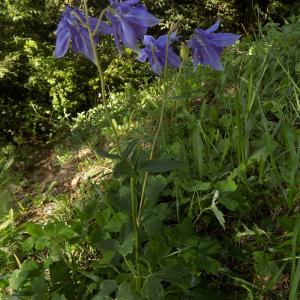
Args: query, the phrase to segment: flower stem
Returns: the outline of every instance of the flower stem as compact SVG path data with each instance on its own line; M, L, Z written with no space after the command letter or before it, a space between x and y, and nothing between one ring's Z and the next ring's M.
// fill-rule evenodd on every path
M185 59L182 60L180 67L174 82L173 85L172 89L168 92L166 85L167 70L168 60L168 49L171 32L170 30L168 34L168 39L166 51L166 60L164 69L163 82L163 95L161 99L161 105L160 116L158 125L152 144L149 157L150 161L153 158L155 146L156 146L157 139L161 130L163 123L163 118L165 109L165 105L166 101L174 90L177 84L182 71L183 66L185 62ZM148 177L148 172L146 172L144 178L142 186L141 198L140 199L138 216L137 221L138 226L140 225L140 221L146 201L145 196L145 190Z
M92 46L93 54L95 58L95 64L96 64L101 83L101 90L103 103L106 116L107 120L108 120L110 125L113 130L119 154L123 157L123 154L121 149L119 140L117 130L111 118L109 113L105 91L105 81L104 77L103 72L99 58L97 54L96 47L94 41L94 37L97 32L97 28L100 24L103 17L105 13L108 9L104 9L101 13L98 20L97 25L93 33L89 25L87 27L89 34L90 41ZM138 290L141 285L141 272L139 264L139 230L137 224L137 218L136 216L137 212L136 193L135 189L136 181L135 177L131 176L130 179L131 203L132 203L132 221L134 229L135 241L135 259L137 267L138 272L138 276L136 276L136 283ZM84 0L84 3L86 18L88 21L88 11L87 0Z
M93 37L97 34L97 30L100 25L101 22L103 18L105 13L108 11L109 11L109 7L108 7L104 9L103 9L100 14L95 28L93 32L92 33Z
M166 51L166 57L163 76L163 94L161 98L161 107L159 121L157 129L155 133L150 152L149 159L150 161L153 157L154 151L156 145L157 139L161 130L163 123L163 119L165 107L165 103L167 98L168 93L167 92L166 81L167 73L168 59L169 47L170 37L172 32L170 30L168 33L168 37ZM139 209L138 213L137 222L138 226L140 226L140 220L143 213L145 202L146 204L145 193L146 185L148 177L148 172L146 172L143 180L141 196L139 204Z
M137 215L137 209L136 196L135 189L136 181L135 177L131 176L130 179L130 186L131 200L132 220L133 225L134 229L135 245L135 259L138 271L138 275L136 279L137 286L139 289L140 285L141 271L139 265L139 229L138 227L136 213Z
M107 103L105 85L105 81L103 72L100 61L99 59L94 41L94 37L97 27L96 27L94 32L93 33L89 25L87 27L89 34L90 41L93 53L95 60L95 65L96 65L101 84L101 92L103 104L106 116L107 119L114 133L115 140L119 154L123 157L122 152L119 140L117 129L112 121L111 117L110 116ZM86 17L87 22L88 20L88 11L87 0L84 0L84 5ZM98 21L99 25L103 17L105 13L101 13Z

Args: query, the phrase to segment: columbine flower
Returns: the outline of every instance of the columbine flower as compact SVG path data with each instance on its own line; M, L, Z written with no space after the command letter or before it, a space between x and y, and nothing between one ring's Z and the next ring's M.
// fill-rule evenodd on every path
M56 31L56 45L54 55L56 58L60 58L64 56L68 49L70 43L71 41L72 45L73 51L82 54L95 63L95 57L93 52L88 30L85 26L90 26L92 31L96 30L97 23L97 19L93 17L88 17L88 25L86 19L85 14L77 8L72 9L68 6L65 11L62 13L61 20ZM102 33L107 34L112 34L112 29L106 22L101 22L97 31L97 33L102 32ZM95 44L99 42L99 38L98 34L94 35L94 42Z
M148 28L155 25L159 23L159 19L158 19L148 12L145 6L141 4L135 5L141 0L131 0L120 2L117 0L110 0L111 7L113 8L113 12L109 12L106 14L107 18L111 21L113 29L113 33L116 45L120 53L120 41L126 46L134 50L137 50L137 40L146 34Z
M192 37L188 42L188 46L192 51L192 60L195 67L196 67L200 64L205 65L209 65L215 69L220 70L224 69L220 61L220 57L225 47L231 46L233 44L242 36L229 33L214 33L218 28L220 23L220 19L216 23L206 30L200 29L196 29L195 33Z
M168 34L161 36L156 40L150 35L145 35L143 41L145 48L141 49L138 59L139 61L144 62L148 59L153 71L159 75L161 74L162 70L165 66L166 60L166 51L168 40ZM176 33L172 33L169 38L168 60L168 64L172 67L179 68L181 63L179 56L176 55L170 47L171 43L176 40Z

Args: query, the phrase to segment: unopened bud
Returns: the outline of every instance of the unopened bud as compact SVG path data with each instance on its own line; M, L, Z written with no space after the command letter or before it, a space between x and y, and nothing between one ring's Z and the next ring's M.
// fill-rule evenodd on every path
M179 21L175 22L177 23L173 23L171 24L169 32L172 32L170 33L177 31L179 23Z
M187 46L184 42L181 42L180 52L180 56L182 60L184 60L188 59L190 52L189 48Z

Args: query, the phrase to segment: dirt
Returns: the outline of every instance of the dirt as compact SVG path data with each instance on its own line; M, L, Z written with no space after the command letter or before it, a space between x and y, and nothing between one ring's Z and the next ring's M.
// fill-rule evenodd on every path
M22 174L25 180L24 181L23 194L33 196L37 194L50 192L53 196L64 193L70 193L76 189L80 182L81 175L86 171L80 167L80 163L89 157L92 158L93 154L91 150L87 148L85 148L73 153L72 158L65 163L60 165L56 155L53 149L41 148L33 148L30 155L28 156L26 161L23 160L17 163L17 172Z
M50 147L44 147L32 146L21 149L22 157L17 158L14 165L14 174L21 176L16 182L14 192L15 205L26 207L26 213L21 215L19 220L20 224L29 220L33 222L45 222L56 208L57 203L51 200L60 195L64 194L71 200L80 196L80 185L86 181L96 181L98 176L110 170L95 161L97 160L92 150L86 147L76 151L74 150L65 163L60 163L57 155L54 149Z

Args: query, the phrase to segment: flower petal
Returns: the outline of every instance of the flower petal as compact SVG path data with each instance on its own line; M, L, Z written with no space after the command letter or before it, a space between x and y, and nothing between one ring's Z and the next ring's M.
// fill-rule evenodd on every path
M147 54L145 50L146 49L142 49L139 51L139 55L136 59L140 61L141 62L145 62L147 58Z
M113 30L111 26L105 22L103 21L101 21L98 27L98 31L104 34L111 35L113 32ZM98 19L93 17L89 17L89 24L91 28L92 31L94 31L98 23Z
M137 43L138 39L142 37L146 34L148 27L153 26L159 23L159 19L158 19L148 12L145 6L141 4L138 4L140 0L129 0L121 2L116 0L110 0L110 3L114 11L106 14L107 18L112 22L113 32L116 44L119 50L120 50L119 44L120 40L126 46L135 50L137 50Z
M209 44L204 44L206 45L201 46L201 49L199 46L198 50L202 49L201 50L201 53L199 50L200 60L201 64L205 65L209 65L215 69L218 70L223 70L223 67L220 61L220 56L222 49L218 49L215 47Z
M179 37L177 35L176 37L176 32L172 32L170 36L168 39L168 34L160 36L157 40L157 43L158 47L166 48L166 45L169 38L169 40L169 44L170 44L175 41L177 41Z
M214 24L209 28L205 31L208 33L212 33L216 31L219 27L220 23L220 19L218 17L218 19L215 24Z
M147 27L151 27L156 25L159 24L160 20L145 10L143 9L137 8L133 8L125 15L130 21L130 22L134 23L140 26Z
M140 55L136 58L140 61L143 62L148 58L150 64L152 69L156 74L161 75L162 71L166 64L166 48L168 39L168 35L160 36L156 41L151 35L145 35L144 38L143 43L146 47L140 51ZM177 68L180 67L181 61L179 57L174 53L169 44L168 59L167 65ZM175 37L175 35L172 36Z
M113 8L117 7L118 3L118 1L116 0L109 0L110 2L110 6L114 7Z
M149 35L145 35L143 39L143 44L146 46L153 46L154 40L154 38L153 37Z
M69 45L71 39L69 30L65 29L61 29L63 30L60 30L58 34L57 33L56 44L54 53L54 57L56 58L60 58L63 57L66 53L68 49Z
M85 31L81 31L80 34L74 36L74 37L72 40L73 49L74 51L82 54L87 58L93 62L95 63L95 57L93 52L91 43L89 38L89 34L87 30Z
M158 75L160 75L162 72L163 67L161 66L162 65L157 62L159 61L155 61L155 58L152 62L151 64L151 61L149 61L151 65L152 70Z
M136 34L134 30L130 25L125 22L123 22L119 24L118 29L119 29L118 32L122 41L124 45L132 49L137 50L137 45L136 47L137 42L137 39Z
M213 68L217 70L222 70L224 69L220 61L220 57L225 47L231 46L242 36L229 33L213 33L218 29L220 22L219 18L216 23L206 30L201 29L197 28L194 35L188 42L188 46L192 51L192 61L195 68L200 64L205 65L209 65Z
M95 63L96 59L93 50L88 30L80 23L86 24L87 22L85 14L77 8L72 9L68 6L63 13L58 28L56 32L57 37L56 42L56 47L54 52L54 56L58 58L64 56L68 49L71 40L73 51L82 54ZM92 29L96 27L97 23L97 19L92 17L88 17L88 22ZM96 44L99 40L99 35L96 35L92 42ZM108 28L110 26L107 24Z
M211 43L216 46L221 47L227 47L233 45L239 38L240 40L241 35L237 35L229 33L215 33L214 35L213 33L211 40L210 38L210 43Z
M180 57L173 52L173 50L169 49L168 54L168 64L173 67L178 68L180 67L181 63Z
M166 35L163 35L157 38L156 43L156 44L158 47L163 49L164 48L165 50L168 39L168 34L164 34Z

